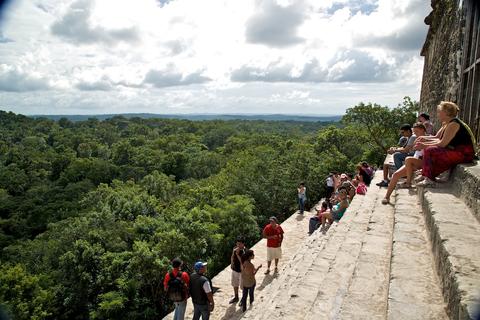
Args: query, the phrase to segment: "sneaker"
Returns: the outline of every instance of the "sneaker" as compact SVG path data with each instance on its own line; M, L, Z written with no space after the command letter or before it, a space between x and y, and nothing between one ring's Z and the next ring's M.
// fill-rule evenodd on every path
M384 180L383 180L375 185L378 185L376 186L383 187L388 187L388 182Z
M416 184L416 186L421 187L434 187L436 186L436 182L426 177L424 177L426 178L422 181Z
M239 301L239 298L237 297L232 298L229 302L229 304L231 304L235 303Z

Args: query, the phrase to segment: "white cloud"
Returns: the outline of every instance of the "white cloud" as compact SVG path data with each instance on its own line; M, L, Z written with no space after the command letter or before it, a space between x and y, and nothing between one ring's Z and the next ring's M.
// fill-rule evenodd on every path
M419 53L427 29L422 20L429 10L427 0L245 0L239 1L209 0L207 4L197 0L49 0L39 1L17 0L6 13L0 35L0 54L3 64L0 75L0 100L2 107L28 113L35 106L44 106L46 114L58 110L94 113L114 109L132 112L154 110L158 112L246 112L295 112L297 104L310 113L342 113L346 108L359 101L374 101L395 106L406 94L418 99L422 65Z
M4 64L0 64L0 91L20 92L27 91L33 91L49 89L50 85L47 79L40 75L35 73L31 73L26 70L11 67Z
M113 45L119 42L137 42L139 39L138 29L134 26L130 27L111 29L107 29L99 25L95 25L92 21L92 13L94 4L93 0L76 0L68 9L68 11L50 27L53 34L63 38L73 43L80 44L87 44L99 42L109 45Z

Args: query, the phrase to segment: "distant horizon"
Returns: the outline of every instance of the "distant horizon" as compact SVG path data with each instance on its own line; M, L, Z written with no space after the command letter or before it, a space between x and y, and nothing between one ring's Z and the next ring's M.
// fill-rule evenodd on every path
M37 117L42 116L96 116L119 115L156 115L179 116L284 116L307 117L331 117L342 116L346 113L340 114L317 114L279 113L165 113L143 112L132 112L110 113L86 113L82 114L78 113L72 114L61 113L55 114L34 114L18 113L14 112L14 113L32 117L33 116ZM4 111L9 112L11 111L1 110Z

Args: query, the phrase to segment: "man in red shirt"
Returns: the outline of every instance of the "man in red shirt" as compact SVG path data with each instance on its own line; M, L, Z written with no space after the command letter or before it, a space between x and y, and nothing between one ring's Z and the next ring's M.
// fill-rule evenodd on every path
M278 272L278 262L282 255L281 246L284 236L283 238L284 231L278 223L278 221L276 217L273 216L269 218L270 222L264 229L263 232L263 238L267 238L267 269L265 274L270 274L270 268L272 260L275 260L275 273Z
M165 275L164 282L164 288L170 298L174 297L172 301L174 302L175 306L174 316L173 320L184 320L188 296L188 290L189 286L190 278L187 272L183 272L180 270L183 263L180 258L176 258L172 260L172 265L173 269ZM183 290L179 296L177 290Z

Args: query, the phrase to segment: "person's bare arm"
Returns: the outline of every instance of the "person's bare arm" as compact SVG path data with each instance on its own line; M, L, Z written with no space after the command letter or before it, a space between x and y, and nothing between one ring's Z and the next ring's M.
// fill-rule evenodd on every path
M445 129L443 134L442 139L434 141L427 141L416 143L416 148L422 149L426 147L434 146L438 146L444 148L449 144L456 134L460 128L460 124L452 122Z
M213 311L214 307L214 305L213 292L209 292L211 293L207 293L207 297L209 301L209 310L212 311Z

